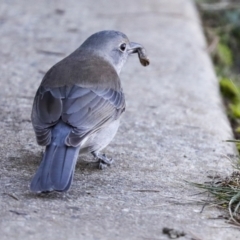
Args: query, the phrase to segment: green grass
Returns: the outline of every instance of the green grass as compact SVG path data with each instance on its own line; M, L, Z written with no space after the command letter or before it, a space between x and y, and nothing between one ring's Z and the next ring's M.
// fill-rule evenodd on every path
M240 187L239 183L240 177L240 172L238 171L234 171L231 176L224 179L219 178L219 177L215 179L217 181L208 182L203 184L193 183L194 186L205 190L209 192L214 198L212 201L205 201L205 203L217 206L223 208L228 209L230 222L231 222L239 226L240 226Z
M211 200L204 201L205 203L210 205L214 205L227 210L229 215L229 222L234 224L240 227L240 158L232 159L228 158L232 163L234 170L231 175L227 177L217 176L211 177L211 181L202 184L196 183L189 183L198 188L206 190L212 196ZM229 140L228 142L236 141L238 140ZM237 142L240 143L240 141Z
M196 0L199 9L203 24L205 33L208 43L208 51L212 58L219 81L219 85L225 104L227 113L235 135L235 139L240 139L240 2L236 0L229 0L226 4L221 1L215 0ZM234 170L230 176L226 177L216 176L211 179L211 181L202 184L196 183L191 183L197 187L203 189L210 193L212 197L211 201L206 200L207 203L216 205L227 210L229 214L229 221L239 226L240 226L240 158L236 158L232 163ZM240 140L228 140L228 142L234 142L240 153Z

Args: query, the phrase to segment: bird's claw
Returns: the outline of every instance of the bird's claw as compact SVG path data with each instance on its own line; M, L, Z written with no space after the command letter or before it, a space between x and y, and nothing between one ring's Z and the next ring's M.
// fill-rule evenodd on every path
M98 168L102 170L111 165L114 161L112 158L107 158L105 154L97 154L93 153L93 155L96 159L97 157L98 162L97 160L98 164Z
M109 166L113 163L113 159L109 158L111 159L104 159L106 160L99 159L99 167L98 165L99 169L101 169L102 170Z

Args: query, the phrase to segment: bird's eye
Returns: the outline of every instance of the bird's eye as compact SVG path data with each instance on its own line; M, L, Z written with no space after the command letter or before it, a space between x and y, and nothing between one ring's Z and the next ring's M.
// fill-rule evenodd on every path
M122 43L120 46L120 49L123 53L126 49L126 43Z

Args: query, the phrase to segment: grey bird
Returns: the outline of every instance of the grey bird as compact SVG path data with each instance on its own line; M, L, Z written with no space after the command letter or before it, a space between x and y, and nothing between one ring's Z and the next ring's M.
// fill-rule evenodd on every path
M129 55L137 52L142 66L147 66L149 62L144 49L140 44L130 42L125 34L117 31L101 31L90 36L81 46L68 56L53 66L45 75L36 93L34 100L31 117L33 126L38 144L42 146L46 146L44 154L40 165L30 184L30 190L37 193L55 191L67 191L71 185L74 173L76 163L79 153L91 153L99 162L99 168L103 168L111 164L112 160L100 152L107 146L116 134L119 124L119 119L125 109L125 99L119 76L121 70Z

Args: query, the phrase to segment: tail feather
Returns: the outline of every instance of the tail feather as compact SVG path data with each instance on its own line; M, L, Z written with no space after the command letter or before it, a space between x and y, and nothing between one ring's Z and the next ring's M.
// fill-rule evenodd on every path
M70 147L65 145L64 148L59 149L59 151L56 151L52 165L50 173L52 184L53 182L54 189L58 189L58 191L63 191L67 186L70 180L71 183L72 176L75 168L79 150L79 148L74 147Z
M52 134L52 141L50 145L46 146L45 152L41 163L36 173L31 182L30 186L30 190L34 192L64 191L66 191L70 188L72 181L74 173L76 163L80 147L73 147L65 145L65 141L64 140L71 129L65 124L59 122L58 126L53 129Z
M62 190L63 192L69 190L70 187L73 179L73 173L69 180L69 182L66 187Z

